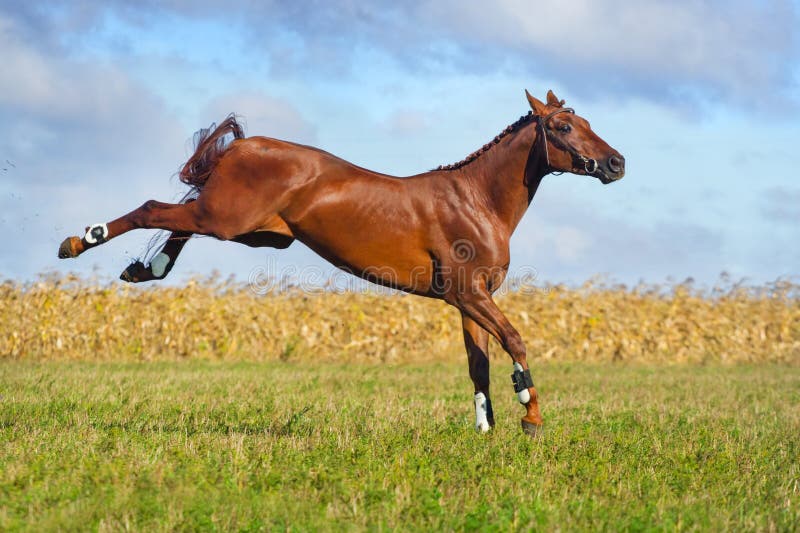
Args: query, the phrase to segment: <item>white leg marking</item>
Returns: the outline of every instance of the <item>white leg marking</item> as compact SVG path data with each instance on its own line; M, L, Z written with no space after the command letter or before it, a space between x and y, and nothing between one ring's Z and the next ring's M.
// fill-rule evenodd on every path
M528 404L531 399L530 393L528 389L524 389L517 393L518 401L522 404ZM523 366L519 363L515 362L513 365L515 371L523 372Z
M487 433L491 428L488 421L487 412L487 403L485 395L481 392L477 392L474 397L476 414L476 419L475 428L478 433Z
M160 252L151 260L150 267L152 272L154 276L159 277L163 276L166 269L170 262L170 258L166 253Z
M90 226L84 238L85 241L90 244L96 244L97 240L92 233L96 228L100 228L102 231L102 236L103 240L107 239L108 235L108 229L106 223L100 224L94 224Z

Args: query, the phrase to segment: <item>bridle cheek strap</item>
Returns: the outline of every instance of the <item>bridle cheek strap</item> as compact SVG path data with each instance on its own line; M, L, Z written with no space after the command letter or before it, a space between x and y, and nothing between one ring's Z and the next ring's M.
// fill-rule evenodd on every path
M546 125L552 117L560 113L568 113L575 114L574 109L570 108L561 108L552 112L545 116L537 115L537 122L541 129L542 141L544 144L544 149L546 161L546 166L548 169L552 168L550 164L548 145L547 129ZM560 140L556 143L575 158L583 162L585 171L589 176L598 170L598 164L596 160L586 157L581 154L572 146ZM561 174L561 171L556 174Z

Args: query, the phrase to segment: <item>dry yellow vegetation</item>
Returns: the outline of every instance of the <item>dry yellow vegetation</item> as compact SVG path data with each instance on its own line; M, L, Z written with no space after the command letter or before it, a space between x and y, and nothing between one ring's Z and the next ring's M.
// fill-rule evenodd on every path
M340 361L408 361L453 360L463 356L459 313L442 302L404 295L291 291L258 296L241 284L195 279L180 287L158 286L143 288L115 283L97 283L68 276L25 283L6 281L0 284L0 357L36 360L159 360L185 358L263 360L286 359L316 359ZM499 305L524 336L530 359L609 361L696 362L761 362L800 363L800 286L787 282L756 288L733 287L702 292L685 285L628 288L587 284L577 289L554 285L528 293L511 292L496 298ZM506 357L495 343L492 357Z

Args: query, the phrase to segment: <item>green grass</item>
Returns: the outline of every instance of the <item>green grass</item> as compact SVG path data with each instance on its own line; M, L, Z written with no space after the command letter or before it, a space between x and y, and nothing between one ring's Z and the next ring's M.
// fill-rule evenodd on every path
M534 368L546 423L545 437L533 441L518 429L522 411L511 390L508 364L494 363L496 430L486 437L472 431L471 387L465 365L437 364L402 366L271 363L5 363L0 365L0 530L312 530L390 529L433 530L702 530L798 530L800 521L800 368L763 365L723 367L550 364Z

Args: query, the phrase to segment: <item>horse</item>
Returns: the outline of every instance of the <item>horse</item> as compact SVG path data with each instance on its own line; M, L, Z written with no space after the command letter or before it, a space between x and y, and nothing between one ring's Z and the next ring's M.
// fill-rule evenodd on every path
M525 411L520 428L531 437L540 433L543 421L522 338L491 297L506 278L509 266L509 240L546 174L563 172L594 177L606 185L624 177L626 159L591 130L590 124L549 90L544 103L525 91L530 110L486 145L459 162L403 179L361 168L320 149L262 136L246 137L234 114L195 135L195 150L178 175L193 191L177 205L150 200L140 207L112 221L87 227L83 237L67 237L59 247L59 258L72 258L136 228L159 229L171 232L170 238L148 266L136 261L119 276L129 283L165 278L190 236L197 234L230 240L250 246L283 249L298 239L333 265L374 283L416 295L443 300L460 311L470 378L474 386L475 429L482 434L495 426L490 394L488 338L493 335L512 360L512 385Z

